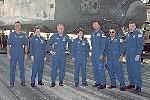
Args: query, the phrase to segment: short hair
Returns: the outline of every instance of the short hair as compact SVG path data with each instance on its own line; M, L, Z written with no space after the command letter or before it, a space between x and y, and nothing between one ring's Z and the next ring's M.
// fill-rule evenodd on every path
M100 20L96 19L94 20L92 20L91 24L92 22L92 24L96 22L97 23L100 25L102 24Z
M116 28L113 26L109 27L109 30L113 30L112 29L116 31Z
M37 29L40 29L40 26L36 26L33 28Z
M36 31L36 29L40 29L40 26L34 26L34 31Z
M22 24L21 23L20 21L16 21L15 24L18 23Z
M135 24L136 26L136 22L131 20L127 23L130 24Z
M58 26L56 27L60 26L64 26L64 24L60 23L56 25Z
M77 29L77 33L79 33L81 30L84 34L85 30L81 27Z

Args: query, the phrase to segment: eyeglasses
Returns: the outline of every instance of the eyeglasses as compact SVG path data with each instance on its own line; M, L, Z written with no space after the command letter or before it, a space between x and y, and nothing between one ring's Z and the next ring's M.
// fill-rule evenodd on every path
M109 33L116 33L114 31L110 31Z

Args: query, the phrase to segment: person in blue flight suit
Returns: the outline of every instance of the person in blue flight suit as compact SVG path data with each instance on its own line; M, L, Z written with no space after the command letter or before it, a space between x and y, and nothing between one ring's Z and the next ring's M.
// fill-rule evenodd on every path
M101 30L100 23L98 20L94 20L93 22L92 20L92 25L94 30L93 31L91 34L91 38L92 54L91 56L93 68L95 81L96 83L93 84L94 87L98 87L98 89L102 89L106 88L105 70L104 69L104 51L105 47L106 37L105 33Z
M44 38L40 35L40 28L41 27L37 26L35 28L35 35L31 38L30 43L30 49L31 59L33 63L32 65L32 69L31 82L31 87L35 87L35 80L37 74L38 76L38 85L44 85L44 83L42 81L43 74L44 62L45 57L46 53L46 42Z
M143 48L143 38L142 34L139 29L136 28L136 26L135 22L131 22L130 20L129 25L129 31L126 38L126 43L125 48L126 46L125 52L126 56L127 66L128 75L129 85L128 84L127 89L135 88L138 93L142 92L141 91L142 82L141 75L141 60L140 60Z
M71 52L72 52L72 59L74 63L75 66L73 67L75 67L74 74L75 87L78 87L79 85L79 76L81 70L82 80L82 84L83 86L87 86L86 75L86 69L87 59L89 56L90 47L88 42L86 38L84 38L84 30L81 28L80 28L77 33L77 38L76 38L73 40Z
M116 80L118 76L118 80L120 81L120 89L121 91L125 91L125 81L123 72L121 64L121 62L123 55L123 50L122 46L123 40L118 37L120 36L117 36L117 34L115 30L116 29L110 28L112 29L109 29L110 38L109 36L106 41L106 46L105 50L107 58L108 70L109 75L111 80L111 86L108 87L109 89L116 88Z
M57 26L57 30L58 32L53 34L48 41L47 45L47 49L51 51L50 52L52 55L51 71L51 81L52 79L51 87L55 87L56 84L55 83L57 76L57 71L59 71L59 86L64 86L64 83L63 83L65 75L66 61L66 53L65 55L66 49L70 48L71 39L70 41L69 36L64 33L64 25L62 24L58 24Z
M15 31L10 33L8 39L8 56L10 59L10 87L14 87L15 78L16 66L17 62L18 62L20 73L21 86L25 86L25 73L24 62L25 52L27 55L28 47L27 49L28 45L28 39L26 34L22 32L21 31L21 23L18 21L16 21L14 27L15 25Z

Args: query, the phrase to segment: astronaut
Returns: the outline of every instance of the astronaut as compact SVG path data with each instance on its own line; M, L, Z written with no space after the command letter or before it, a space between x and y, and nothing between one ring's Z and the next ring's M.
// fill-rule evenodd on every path
M42 80L43 75L44 61L46 53L46 44L45 40L40 34L40 27L38 26L35 27L35 32L34 36L30 39L30 51L32 63L32 68L31 83L31 87L35 87L35 79L37 75L38 78L38 85L44 85L44 84Z
M63 83L65 75L66 61L66 53L65 55L66 50L70 48L71 40L70 41L69 36L64 33L64 25L62 24L58 24L57 26L57 30L58 32L53 34L48 41L47 46L47 50L50 50L50 52L52 55L51 71L51 81L52 79L51 87L55 87L56 84L55 83L57 76L57 71L59 71L59 86L64 86L64 83Z
M26 34L22 32L21 31L21 23L18 21L16 21L14 27L15 25L15 31L10 33L9 36L7 44L8 44L8 56L10 59L10 87L14 87L15 77L16 68L17 62L18 62L20 73L21 86L25 86L25 73L24 62L25 52L27 55L28 49L28 39Z
M77 33L77 38L74 39L72 45L72 50L71 48L72 54L72 59L74 63L75 67L74 65L75 68L74 73L74 77L75 87L78 87L79 85L79 75L81 70L82 81L82 85L85 86L87 86L86 75L86 69L87 59L89 56L90 47L88 42L86 38L84 38L84 30L81 28L80 28Z
M125 81L123 72L121 62L123 55L123 49L122 51L123 47L122 49L123 40L118 37L120 36L117 36L117 34L115 30L115 29L112 28L110 29L109 30L110 37L107 38L105 51L106 53L107 59L108 69L107 67L108 71L111 81L111 86L108 87L109 89L116 88L116 81L117 77L120 82L120 89L121 91L125 91Z
M105 33L99 28L101 28L100 26L100 22L96 20L92 22L93 29L94 29L92 33L91 34L91 38L92 54L91 56L93 68L95 81L96 83L92 86L97 87L99 88L97 89L102 89L106 88L105 74L104 65L104 51L105 47L106 37Z
M125 48L126 47L125 51L127 64L127 70L128 74L129 86L128 84L127 89L135 88L138 93L142 92L141 91L142 82L141 75L141 60L140 60L143 48L143 38L142 34L139 29L136 28L136 26L135 22L131 22L130 20L129 25L129 31L126 38L126 44Z

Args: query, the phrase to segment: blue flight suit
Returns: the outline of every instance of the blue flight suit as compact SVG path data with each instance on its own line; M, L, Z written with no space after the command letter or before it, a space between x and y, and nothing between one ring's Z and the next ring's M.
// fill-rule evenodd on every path
M106 43L106 48L105 50L107 58L108 70L109 75L111 80L111 86L116 86L116 80L118 76L118 79L120 83L120 88L126 87L125 86L125 81L123 72L121 62L119 60L121 55L123 55L123 47L122 49L123 45L122 47L123 40L118 38L117 36L113 39L110 38L112 37L108 37Z
M86 38L83 38L82 40L78 38L77 38L73 40L72 47L71 52L72 50L72 57L74 58L75 62L74 61L75 65L74 78L75 83L79 83L79 75L81 69L82 80L82 83L86 83L86 69L87 59L89 55L90 47L88 42Z
M31 82L35 82L36 75L38 75L38 82L42 81L43 73L44 64L44 60L46 53L46 43L45 39L41 36L38 36L36 35L32 37L30 41L30 50L31 56L35 57L34 58L34 61L32 65L32 69Z
M137 54L138 55L141 55L142 54L143 46L143 37L141 32L137 29L136 28L133 32L129 32L126 38L125 49L126 47L125 51L127 64L128 78L130 85L135 85L139 87L143 86L142 85L141 74L141 64L140 59L136 59Z
M104 54L105 44L106 40L106 36L104 32L100 30L99 31L95 31L91 33L91 40L92 52L92 56L91 54L93 68L95 81L96 81L96 84L104 85L106 84L105 77L104 63L103 59L100 58L103 58Z
M25 33L16 34L18 33L15 32L13 32L9 34L8 43L7 43L10 47L10 52L9 50L10 56L10 83L14 83L15 82L15 78L16 66L17 62L18 62L20 73L20 79L23 83L25 80L25 73L24 62L24 58L25 54L23 53L25 53L24 48L26 46L28 46L28 39Z
M63 82L65 76L66 60L66 56L65 52L67 48L68 50L70 47L71 40L70 40L68 35L64 34L61 36L60 37L60 33L54 33L48 41L47 45L47 49L53 52L52 56L51 71L51 77L52 83L55 83L57 76L57 72L59 69L59 81L62 82Z

